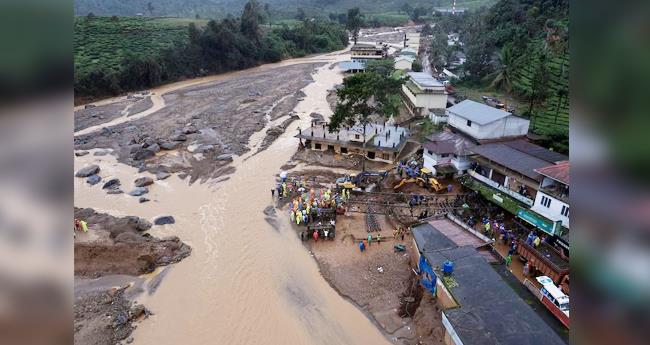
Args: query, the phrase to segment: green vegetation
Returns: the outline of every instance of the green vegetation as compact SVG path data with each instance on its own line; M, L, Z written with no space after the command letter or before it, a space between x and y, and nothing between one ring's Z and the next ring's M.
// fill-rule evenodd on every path
M465 43L463 50L467 58L461 73L463 77L457 87L508 94L510 99L524 100L517 107L518 113L531 118L531 131L551 139L548 146L561 152L568 152L569 99L568 94L569 63L568 48L568 0L500 0L490 8L455 16L439 16L433 29L431 61L434 66L447 66L458 48L451 48L446 45L446 34L452 32L459 33L461 42Z
M330 130L336 130L343 125L351 126L369 123L371 116L377 114L387 118L398 115L401 102L399 94L403 80L394 77L394 68L392 59L368 62L364 72L355 74L344 79L342 88L337 91L338 101L336 107L329 124Z
M95 17L91 19L86 17L76 17L74 23L74 66L76 75L85 75L94 69L99 68L109 71L119 71L121 63L127 56L146 57L158 56L163 50L188 42L188 23L194 23L199 26L207 25L207 20L197 20L173 18L114 17Z
M168 16L193 18L197 15L201 18L207 18L211 19L224 18L229 14L237 16L241 13L242 3L237 1L215 0L168 0L164 1L142 0L74 0L74 13L78 16L85 16L91 12L99 16L135 16L139 14L146 16ZM351 8L358 7L365 13L385 13L401 11L402 7L407 3L414 8L422 7L430 13L434 7L451 7L452 0L339 0L335 1L315 0L302 1L298 4L291 0L265 0L273 9L272 14L275 19L292 18L296 15L298 5L308 17L317 17L323 13L344 13ZM476 9L494 4L497 0L457 0L457 7Z
M267 62L279 61L284 58L342 49L347 45L348 36L343 27L327 20L305 20L291 25L267 26L269 8L251 0L246 5L240 18L228 17L220 21L212 20L208 22L192 20L133 18L78 18L75 23L80 29L75 31L75 97L97 97L118 94L127 91L141 89L180 79L246 68Z

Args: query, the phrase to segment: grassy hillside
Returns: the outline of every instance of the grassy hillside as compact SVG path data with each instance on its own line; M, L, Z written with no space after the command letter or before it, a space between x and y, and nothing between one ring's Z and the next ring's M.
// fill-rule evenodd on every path
M163 49L170 48L175 44L188 41L188 24L193 21L199 26L205 25L206 20L197 20L178 18L160 18L126 17L113 18L107 17L97 17L90 19L83 17L76 17L74 24L74 56L75 74L83 75L97 68L103 68L109 70L118 70L122 62L127 55L134 55L140 57L156 57Z
M74 0L74 13L78 16L84 16L91 12L99 16L109 16L113 15L126 16L134 16L139 13L145 16L169 16L194 18L197 14L202 18L222 18L228 14L239 15L245 0L168 0L164 1L142 0ZM271 7L273 16L278 19L294 15L297 7L302 7L310 15L323 15L327 13L342 13L353 7L359 7L364 13L377 13L398 11L406 2L413 7L421 6L446 7L451 7L452 0L305 0L298 2L291 0L267 0L260 3L268 3ZM494 4L497 0L457 0L457 6L473 9Z

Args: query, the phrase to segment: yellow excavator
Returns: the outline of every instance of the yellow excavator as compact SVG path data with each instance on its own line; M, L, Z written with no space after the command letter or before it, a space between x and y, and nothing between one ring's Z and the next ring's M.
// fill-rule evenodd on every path
M407 178L402 179L394 188L395 191L406 185L411 183L415 183L421 187L427 188L432 191L438 192L444 190L445 188L435 177L434 179L432 172L426 168L422 168L420 171L420 176Z

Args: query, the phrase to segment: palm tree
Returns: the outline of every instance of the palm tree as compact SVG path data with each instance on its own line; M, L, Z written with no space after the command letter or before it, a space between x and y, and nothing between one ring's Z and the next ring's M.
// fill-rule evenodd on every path
M512 52L512 47L509 45L505 45L499 52L497 59L497 66L496 70L493 74L494 78L490 86L496 89L500 89L505 91L509 93L512 91L512 84L514 59L514 55Z

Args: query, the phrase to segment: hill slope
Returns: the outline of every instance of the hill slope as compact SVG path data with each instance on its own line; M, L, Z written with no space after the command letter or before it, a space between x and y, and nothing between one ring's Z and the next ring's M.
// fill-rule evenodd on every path
M91 12L99 16L134 16L138 14L145 16L155 16L194 17L198 15L202 18L219 18L224 17L228 14L239 15L243 6L244 0L109 0L74 0L74 12L76 16L84 16ZM452 0L334 0L305 0L298 2L291 0L261 0L260 3L268 3L271 7L274 17L280 18L292 16L296 11L296 7L302 7L311 15L344 12L353 7L359 7L364 13L377 13L391 11L398 11L406 2L413 7L421 6L446 7L451 7ZM473 9L485 5L492 5L497 0L457 0L457 6Z

